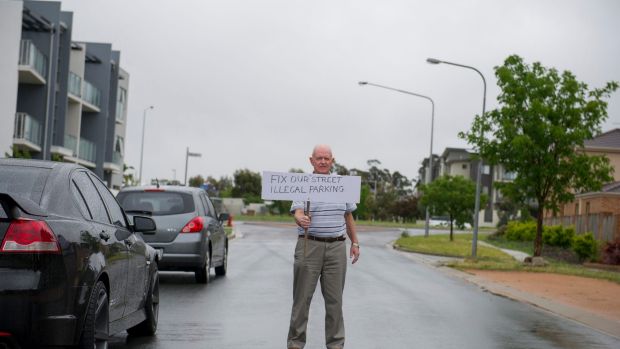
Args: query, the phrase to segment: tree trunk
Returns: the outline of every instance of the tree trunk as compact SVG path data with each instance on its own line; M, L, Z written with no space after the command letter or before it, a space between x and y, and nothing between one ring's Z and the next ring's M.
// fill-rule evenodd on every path
M536 257L541 256L542 252L542 242L543 220L543 210L542 205L539 205L538 212L536 231L536 236L534 242L534 256Z

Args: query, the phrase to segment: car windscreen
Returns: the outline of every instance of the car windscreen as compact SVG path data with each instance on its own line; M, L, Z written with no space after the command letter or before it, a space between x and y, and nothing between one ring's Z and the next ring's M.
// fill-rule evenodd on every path
M171 192L162 191L152 192L146 191L142 192L138 191L132 191L128 192L121 192L117 195L117 199L124 210L129 213L136 212L150 212L154 215L171 215L187 213L195 211L193 196L187 193Z
M45 184L51 170L47 168L24 166L14 166L10 165L0 167L0 193L5 193L22 196L27 198L38 204L40 201Z

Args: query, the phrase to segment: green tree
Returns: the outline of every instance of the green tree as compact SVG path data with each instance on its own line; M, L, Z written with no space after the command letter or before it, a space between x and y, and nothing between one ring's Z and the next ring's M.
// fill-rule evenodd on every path
M131 186L136 185L136 181L134 178L134 174L129 171L134 169L134 167L132 166L128 166L128 165L124 163L123 166L123 186Z
M201 186L204 182L204 178L200 175L196 175L198 176L190 177L188 181L188 185L191 187L201 187Z
M370 219L369 204L369 197L372 198L371 193L370 186L366 183L361 184L360 198L360 202L357 206L357 208L354 213L358 219Z
M232 190L232 196L243 198L245 203L258 203L262 202L261 195L261 175L257 172L253 172L248 169L235 170L233 177L234 183Z
M221 176L219 180L209 175L206 180L209 185L207 189L207 192L210 197L231 197L232 195L233 181L231 177L225 176Z
M407 209L400 206L404 205L411 207L405 198L411 195L412 191L412 182L403 175L397 171L393 173L388 169L384 168L380 168L381 162L376 159L371 159L366 162L369 167L368 171L353 169L349 172L361 177L362 181L362 189L366 186L367 192L362 191L360 201L356 215L362 219L366 219L370 218L382 220L390 220L398 218L409 219L417 216L417 212L412 212L402 215Z
M421 205L428 206L432 215L448 215L450 223L450 241L453 241L453 226L455 222L458 227L463 227L465 223L473 224L473 220L475 197L475 183L472 181L461 176L442 176L429 184L420 186L421 195ZM481 207L484 207L487 199L484 194L481 198Z
M534 245L534 256L540 256L542 251L542 232L543 214L545 209L557 211L561 204L574 200L574 193L600 189L603 183L611 180L612 169L607 158L603 156L589 156L584 153L584 141L593 137L600 131L600 125L607 117L607 103L604 99L619 87L617 82L608 82L604 88L590 89L567 70L560 74L556 69L543 67L539 62L527 65L521 57L514 55L507 58L503 65L495 68L495 72L501 92L497 99L501 107L476 117L470 131L458 135L479 149L480 156L491 164L501 164L509 171L517 173L513 182L499 184L498 189L518 203L525 204L532 199L537 208L537 230ZM491 133L491 137L487 138L483 135Z
M413 195L407 195L401 197L394 203L392 213L396 216L401 218L406 221L415 221L418 216L418 198Z
M333 165L332 166L332 171L330 172L340 175L350 175L350 171L343 165L339 164L339 163L334 161Z

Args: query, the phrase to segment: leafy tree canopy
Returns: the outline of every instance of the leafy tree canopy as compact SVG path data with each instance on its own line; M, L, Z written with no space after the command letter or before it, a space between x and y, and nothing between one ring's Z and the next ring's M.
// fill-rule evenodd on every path
M233 197L242 197L246 203L258 203L262 202L261 195L261 190L262 186L261 181L261 175L257 172L253 172L248 169L243 169L239 170L236 170L233 176L234 184L232 191Z
M422 205L427 206L433 215L448 215L450 223L450 241L453 241L453 223L462 228L465 223L473 223L475 196L475 183L469 179L462 176L443 176L426 185L420 185L420 190L423 194L420 200ZM481 207L484 207L487 199L486 195L481 195Z
M196 175L198 176L190 177L188 181L188 185L191 187L200 187L204 182L204 178L200 175Z
M602 88L590 89L585 83L578 81L570 71L559 72L555 69L545 67L540 63L527 64L518 55L508 56L503 65L494 69L501 92L498 99L500 107L485 114L476 116L471 129L459 135L479 150L480 156L492 164L501 164L509 171L517 174L514 181L501 185L500 190L518 203L525 203L532 199L537 204L538 212L537 236L535 242L535 255L539 256L542 250L542 217L545 209L558 210L560 205L574 199L574 193L600 189L603 184L611 180L612 169L606 157L586 155L583 150L584 141L592 138L600 132L600 125L607 117L607 99L618 87L618 82L609 82Z

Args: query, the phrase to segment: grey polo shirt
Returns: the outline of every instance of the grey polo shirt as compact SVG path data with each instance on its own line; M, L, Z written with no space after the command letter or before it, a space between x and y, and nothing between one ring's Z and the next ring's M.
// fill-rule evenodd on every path
M338 237L346 234L346 223L344 217L345 213L352 212L356 209L356 203L333 203L311 202L310 207L311 224L308 230L308 234L320 237ZM305 201L293 201L290 211L293 213L298 209L305 209ZM304 229L298 226L298 235L304 235Z

